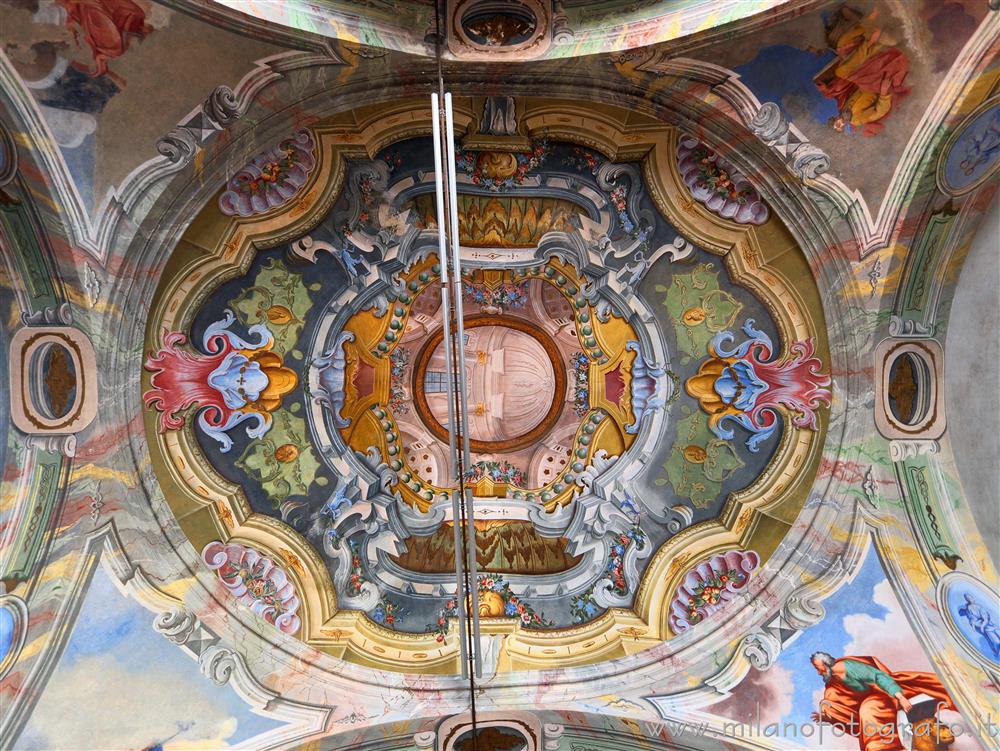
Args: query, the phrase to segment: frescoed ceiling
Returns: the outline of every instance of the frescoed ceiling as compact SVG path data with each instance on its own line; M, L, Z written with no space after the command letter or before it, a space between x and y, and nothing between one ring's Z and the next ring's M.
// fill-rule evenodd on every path
M785 535L809 484L830 398L820 303L814 289L785 287L781 281L805 270L791 239L739 172L733 172L734 191L707 195L705 207L671 224L667 201L733 167L696 141L647 120L644 134L654 145L644 164L668 162L666 174L643 176L643 160L612 161L596 150L529 132L524 153L460 149L458 218L463 249L464 338L478 565L493 584L482 587L479 609L502 632L521 626L530 642L560 640L575 663L627 652L621 630L640 630L647 645L684 630L716 609L714 600L693 608L675 597L680 571L667 571L681 549L693 563L702 558L742 586ZM182 244L216 252L178 255L163 275L170 282L152 308L148 338L147 430L163 467L181 467L167 502L179 510L203 506L182 523L210 566L229 576L220 543L249 539L292 566L304 627L290 630L339 654L370 662L374 623L381 641L412 633L404 653L435 651L425 664L436 669L455 658L454 520L451 516L448 411L430 139L411 137L367 156L341 157L324 125L316 125L250 161L202 216L211 234L186 234ZM697 248L712 242L691 218L717 217L709 207L732 214L737 250L719 254ZM280 195L285 186L319 196L315 220L308 204ZM703 545L671 541L686 529L707 538ZM266 213L269 236L291 239L275 245L253 227ZM579 144L599 125L582 119L575 132ZM498 661L515 660L515 633ZM625 121L627 113L607 109L604 122ZM530 122L538 107L522 101L522 117ZM366 137L381 141L378 114ZM227 261L217 259L238 242L245 246ZM582 647L599 635L601 650ZM424 669L404 659L397 669Z
M1000 690L1000 600L996 572L994 443L997 369L981 336L996 324L995 195L1000 167L1000 13L985 0L578 3L574 0L260 3L198 0L0 0L0 452L0 732L10 748L588 749L996 748L990 729ZM457 274L442 258L431 92L453 95ZM453 378L467 407L469 514L455 506ZM464 596L455 561L466 538L477 569ZM885 738L835 726L866 718L890 727ZM920 745L939 701L938 746ZM446 314L452 293L462 301L461 332ZM475 653L482 673L463 676L463 657ZM465 368L449 373L451 347L461 348ZM481 633L462 630L474 607Z

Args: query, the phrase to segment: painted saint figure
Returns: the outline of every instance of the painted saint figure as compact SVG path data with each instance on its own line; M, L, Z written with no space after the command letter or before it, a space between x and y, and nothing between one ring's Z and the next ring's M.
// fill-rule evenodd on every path
M908 713L914 708L910 699L918 695L924 695L939 703L941 708L956 711L954 704L943 685L934 673L910 671L891 672L876 658L868 656L854 656L837 659L824 652L816 652L811 657L812 665L824 680L825 688L819 711L812 714L813 721L827 723L840 727L844 732L858 738L860 751L903 751L904 747L899 736L896 720L898 708Z
M965 149L965 155L960 164L961 169L966 176L972 175L981 166L991 164L1000 152L1000 108L997 108L983 129L977 133L972 133L966 142Z
M965 617L971 627L978 633L984 637L995 658L1000 657L1000 629L997 624L993 622L992 618L988 611L979 604L971 593L964 594L965 602L959 609L959 615Z
M827 24L827 42L836 54L836 59L815 77L815 84L823 95L836 101L839 113L828 121L831 127L841 132L848 128L852 131L860 129L865 136L877 135L884 128L883 121L902 97L911 90L903 84L909 70L909 60L906 54L889 41L881 28L871 26L878 10L864 18L860 12L842 5L831 17Z

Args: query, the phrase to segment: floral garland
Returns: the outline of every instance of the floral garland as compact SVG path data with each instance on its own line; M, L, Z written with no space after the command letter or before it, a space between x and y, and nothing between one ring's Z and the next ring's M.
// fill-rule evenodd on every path
M375 623L394 629L397 623L401 623L403 619L408 613L400 604L386 597L381 597L368 615ZM362 568L362 561L355 542L351 539L349 545L351 556L351 571L348 582L348 592L350 596L360 596L365 580Z
M627 548L634 543L640 548L645 547L645 536L639 527L634 527L619 535L617 539L612 545L606 570L611 574L612 590L615 594L622 596L628 593L628 585L624 575L624 557Z
M436 641L443 642L448 632L448 618L457 617L457 605L455 599L451 599L446 602L445 607L440 610L435 624L428 626L432 633L436 635Z
M740 224L762 224L768 220L770 210L747 178L732 164L707 146L691 136L681 136L677 146L678 169L693 198L717 215Z
M296 611L300 602L294 586L283 569L279 567L269 558L262 555L256 550L234 543L225 544L218 541L211 541L202 551L203 559L210 569L214 571L228 591L242 604L285 633L295 633L301 624Z
M483 174L479 159L480 151L456 151L456 165L470 175L472 184L483 187L492 192L501 192L522 184L527 174L541 165L545 160L549 152L549 145L546 138L533 143L531 151L513 154L517 162L513 176L503 177L498 176L491 178Z
M370 218L369 210L372 204L372 197L373 191L372 178L366 174L359 182L359 193L361 208L358 219L362 223L367 223Z
M528 302L527 281L516 283L505 283L493 290L489 289L484 285L479 283L468 283L463 286L463 298L465 302L477 304L483 308L505 309L514 309L522 307Z
M589 391L589 370L590 360L583 352L575 352L570 359L574 369L574 403L573 410L577 416L583 417L590 410Z
M760 557L755 551L734 549L715 554L690 568L678 586L669 606L669 624L674 633L678 634L715 615L740 596L749 585L753 573L760 564Z
M301 129L275 146L256 156L227 182L227 190L219 197L219 209L227 216L251 216L287 204L306 181L316 162L314 154L315 141L308 129Z
M396 167L400 167L403 163L403 157L397 150L392 152L388 152L383 155L383 159L387 165L390 173L394 171Z
M570 607L570 613L574 618L576 622L582 624L590 621L602 613L604 609L598 604L593 596L593 586L584 593L576 597L571 600Z
M508 583L503 577L487 574L479 576L478 583L480 602L480 614L492 617L506 617L519 619L523 628L551 628L555 624L518 597L511 589ZM456 599L449 599L439 612L436 622L428 627L435 635L436 641L443 642L448 632L448 619L458 616ZM498 598L502 604L502 613L495 616L489 612L490 605L482 602L488 594Z
M370 614L371 619L379 624L395 630L397 621L401 623L403 619L409 612L391 599L383 597L376 605Z
M524 628L537 628L552 627L554 624L532 608L529 604L521 600L514 594L506 580L500 576L485 575L479 577L480 607L482 611L484 595L491 592L498 594L503 603L503 613L505 617L519 618Z
M577 146L573 148L572 154L567 156L565 160L565 164L573 167L580 171L590 171L590 173L596 175L599 168L603 162L602 158L590 151Z
M625 232L630 234L635 230L635 226L630 217L627 210L626 199L626 191L624 186L618 186L611 191L609 198L617 211L619 220Z
M465 475L468 482L475 482L485 477L489 477L494 483L505 483L519 487L523 487L525 476L523 471L505 460L495 461L485 460L475 462Z
M365 582L362 571L361 557L357 549L356 543L353 540L349 542L349 546L351 553L351 571L348 583L348 591L350 596L356 596L360 595L362 586Z
M361 177L358 183L360 209L356 225L345 224L341 226L340 231L344 238L350 238L357 226L367 224L371 218L371 212L375 203L374 176L366 174ZM390 174L394 171L396 165L402 165L402 158L397 154L388 154L383 157Z
M409 362L410 352L402 347L397 347L390 355L390 390L388 402L388 406L393 413L400 416L408 414L409 406L405 388L405 373Z
M610 591L619 596L628 595L628 583L624 575L624 559L626 551L634 543L640 548L646 545L646 537L639 527L634 527L624 533L619 534L611 545L606 569L611 579ZM593 595L594 586L591 586L587 591L573 599L570 604L570 612L578 623L585 623L603 612L603 608L597 602Z
M627 210L627 194L624 186L619 186L614 188L608 196L617 213L617 217L624 231L643 244L642 250L646 250L645 244L653 229L648 226L638 230ZM565 164L574 168L581 172L588 171L595 176L600 167L606 160L590 151L579 147L574 147L572 153L565 158Z
M748 184L738 188L733 179L733 175L725 168L729 163L720 164L715 154L702 144L693 149L692 155L701 177L701 182L713 192L724 198L744 204L752 200L758 200L756 193Z
M733 582L737 587L742 586L747 577L734 569L729 569L701 582L695 589L688 599L687 606L688 610L687 614L689 622L693 624L699 622L704 617L700 609L718 604L729 583Z

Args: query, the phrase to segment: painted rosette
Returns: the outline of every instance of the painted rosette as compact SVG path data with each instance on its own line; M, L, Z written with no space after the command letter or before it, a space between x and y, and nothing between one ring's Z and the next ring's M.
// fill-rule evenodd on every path
M738 223L759 225L765 223L769 217L769 209L744 175L733 165L695 138L683 135L679 141L677 151L678 169L693 198L721 217Z
M761 564L758 554L751 550L734 550L715 555L699 563L688 572L679 586L671 603L669 622L675 633L680 633L725 608L726 604L734 599L746 588L752 573Z
M237 600L284 633L294 635L302 624L296 612L300 604L294 585L289 579L286 573L271 560L254 549L233 543L228 545L214 540L203 549L202 558Z

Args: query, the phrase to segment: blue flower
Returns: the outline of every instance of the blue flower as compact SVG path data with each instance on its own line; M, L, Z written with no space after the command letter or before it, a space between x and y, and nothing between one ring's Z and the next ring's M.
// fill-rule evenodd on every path
M613 547L614 554L620 556L624 554L625 549L623 545L618 544Z
M372 613L372 619L378 623L383 623L385 618L385 613L382 606L377 606Z
M507 616L512 616L517 614L517 608L515 604L509 602L504 606L504 611Z

